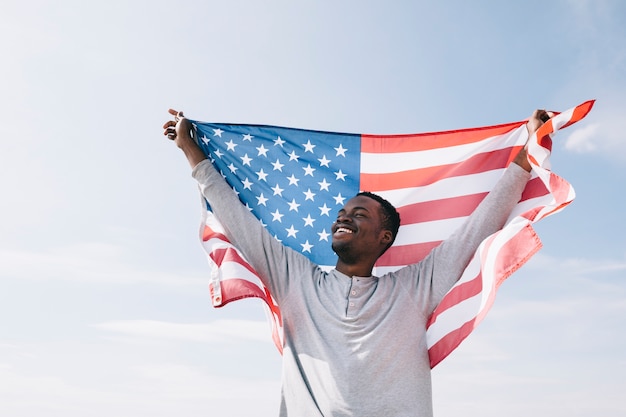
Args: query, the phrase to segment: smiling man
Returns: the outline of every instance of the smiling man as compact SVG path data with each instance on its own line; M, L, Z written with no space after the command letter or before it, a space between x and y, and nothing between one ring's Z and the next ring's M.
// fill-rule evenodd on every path
M164 132L183 152L192 168L192 174L222 225L228 238L243 254L269 289L281 308L284 334L282 384L280 415L296 417L335 417L342 416L369 417L432 416L432 398L430 365L425 337L427 320L446 293L460 277L475 250L482 240L502 227L530 178L530 169L525 150L521 150L495 187L460 228L421 261L379 277L371 275L375 262L393 244L400 222L399 215L390 203L375 194L364 192L349 200L339 212L332 228L332 247L338 258L335 269L327 272L301 254L283 245L271 236L239 200L193 139L190 122L179 112L169 110L176 118L165 123ZM538 109L528 120L527 129L531 135L550 115Z

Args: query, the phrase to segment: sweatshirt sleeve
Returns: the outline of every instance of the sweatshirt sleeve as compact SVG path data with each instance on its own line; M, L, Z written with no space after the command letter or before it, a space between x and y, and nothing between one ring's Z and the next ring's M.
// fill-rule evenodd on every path
M314 267L313 263L304 256L283 245L273 237L241 202L222 176L213 166L209 160L204 160L195 166L192 171L193 178L197 180L202 194L209 203L213 212L224 228L226 236L230 241L243 255L257 273L262 281L270 290L279 303L286 294L289 286L290 270L295 270Z
M408 273L417 278L414 282L416 286L420 305L425 306L424 314L429 315L439 303L443 297L458 280L480 244L484 239L501 229L515 206L519 201L526 184L530 178L530 174L518 165L512 163L504 172L501 178L496 185L467 219L462 226L438 246L432 250L430 254L419 263L408 267Z

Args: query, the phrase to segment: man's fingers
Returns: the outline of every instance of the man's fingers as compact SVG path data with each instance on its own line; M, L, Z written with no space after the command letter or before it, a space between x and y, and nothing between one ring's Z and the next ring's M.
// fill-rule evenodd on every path
M164 130L165 129L169 127L175 127L177 123L176 124L176 121L169 120L171 121L167 121L163 126Z

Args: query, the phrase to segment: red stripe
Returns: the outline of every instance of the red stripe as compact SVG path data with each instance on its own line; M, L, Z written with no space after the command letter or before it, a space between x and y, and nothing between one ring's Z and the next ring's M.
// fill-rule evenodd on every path
M264 291L257 285L245 279L237 278L233 278L220 281L223 303L217 307L222 307L230 302L245 298L249 298L253 297L262 299L269 304Z
M428 350L430 359L430 365L432 369L435 366L449 355L473 330L476 327L474 323L476 319L471 319L458 328L448 333L440 339Z
M369 191L376 192L423 186L434 183L444 178L455 177L485 172L506 167L510 161L512 152L516 147L513 147L475 155L459 163L443 165L404 171L398 173L376 174L361 173L361 189Z
M216 232L211 228L207 225L205 225L202 235L202 241L206 242L207 241L212 238L214 238L228 242L230 241L228 239L224 234Z
M575 107L571 118L561 129L565 128L578 121L585 117L591 110L596 100L590 100Z
M442 241L436 241L434 242L427 242L398 246L393 246L378 259L375 266L384 267L389 266L393 267L406 265L418 262L431 252L433 248L439 245Z
M516 122L500 125L468 129L416 134L392 135L361 135L361 152L370 153L388 153L418 151L443 148L465 144L478 142L493 136L502 135L513 130L526 122Z
M526 186L522 194L520 201L524 201L530 199L544 196L549 194L549 190L545 186L541 178L537 177L529 181Z
M234 262L239 264L244 267L252 273L256 275L256 271L241 257L237 250L233 247L225 248L213 249L209 255L218 267L222 267L221 266L223 262Z
M470 215L487 194L488 192L480 193L442 199L423 202L408 205L398 208L402 224L405 225L431 221L442 220L453 218L464 217Z

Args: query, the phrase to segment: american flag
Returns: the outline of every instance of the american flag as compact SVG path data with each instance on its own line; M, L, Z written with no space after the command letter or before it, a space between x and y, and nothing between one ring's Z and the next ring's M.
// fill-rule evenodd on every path
M195 122L196 139L205 153L247 207L277 240L308 257L320 266L330 269L335 265L336 257L331 248L331 225L339 209L359 191L371 191L389 200L400 212L402 224L395 243L378 261L374 274L379 275L419 261L454 231L475 208L495 184L504 170L528 139L524 121L485 127L432 133L388 135L344 134L270 126ZM574 191L567 182L550 171L549 160L552 136L559 130L584 118L594 104L591 100L555 116L542 126L529 141L532 176L521 199L503 229L483 242L459 281L444 298L429 320L427 336L432 368L460 344L478 324L492 305L497 287L540 248L541 242L532 229L532 223L560 210L574 199ZM240 298L257 297L265 302L272 327L272 337L278 349L282 351L281 313L280 308L243 257L229 242L207 203L203 216L201 238L211 266L210 288L213 305L218 308Z

